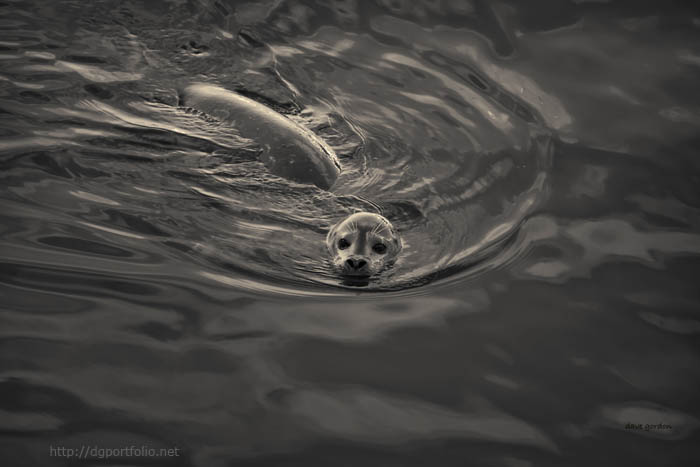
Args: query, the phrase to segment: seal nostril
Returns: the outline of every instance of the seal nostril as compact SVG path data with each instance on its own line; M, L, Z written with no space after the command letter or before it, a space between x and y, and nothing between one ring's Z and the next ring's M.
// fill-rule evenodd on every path
M359 270L366 266L367 264L366 260L362 259L353 259L351 258L346 260L346 262L347 266L354 270Z

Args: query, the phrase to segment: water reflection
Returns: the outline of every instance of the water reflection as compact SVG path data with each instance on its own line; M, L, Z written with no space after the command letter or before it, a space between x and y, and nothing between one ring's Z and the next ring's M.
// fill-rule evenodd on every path
M48 457L48 445L181 447L179 459L109 459L109 463L195 465L327 465L344 461L353 465L567 465L694 465L697 455L699 359L694 340L700 331L696 277L700 255L698 177L698 18L691 6L578 2L556 5L544 0L524 6L511 2L165 2L29 2L1 5L0 52L0 219L0 420L7 463L39 465L72 461ZM331 192L272 176L257 159L258 141L239 137L234 127L178 105L178 88L194 80L212 82L251 97L321 136L340 156L344 171ZM323 237L331 225L356 209L384 213L401 230L406 253L389 274L360 287L328 273Z

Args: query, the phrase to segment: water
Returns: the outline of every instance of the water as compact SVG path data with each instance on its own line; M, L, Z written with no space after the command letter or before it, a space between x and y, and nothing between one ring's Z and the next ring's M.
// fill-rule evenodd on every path
M120 455L89 461L96 464L161 465L697 465L699 437L698 272L700 256L699 140L700 13L689 4L554 2L330 2L6 2L0 7L1 255L0 417L3 465L62 465L81 462L51 448L178 448L178 457ZM229 126L178 105L178 88L193 82L212 82L256 99L318 134L339 154L344 171L330 192L275 177L256 159L258 141L242 138ZM406 248L394 268L363 287L346 283L329 271L323 241L329 226L358 209L383 213L399 228Z

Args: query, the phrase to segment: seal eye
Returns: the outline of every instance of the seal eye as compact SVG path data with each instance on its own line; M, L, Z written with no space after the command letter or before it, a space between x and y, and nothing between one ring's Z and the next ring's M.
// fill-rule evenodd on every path
M338 242L338 248L341 250L348 248L350 245L350 244L345 238L341 238Z
M387 248L386 245L385 245L381 243L378 243L373 246L373 251L379 254L383 254L386 253Z

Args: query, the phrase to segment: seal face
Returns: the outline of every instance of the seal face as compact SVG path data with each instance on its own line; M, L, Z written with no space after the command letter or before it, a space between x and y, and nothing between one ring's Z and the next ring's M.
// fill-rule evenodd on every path
M349 216L331 228L326 239L326 243L336 269L344 275L356 277L368 277L378 273L388 266L394 261L401 250L402 246L401 240L395 229L389 221L381 215L365 212L360 212Z

